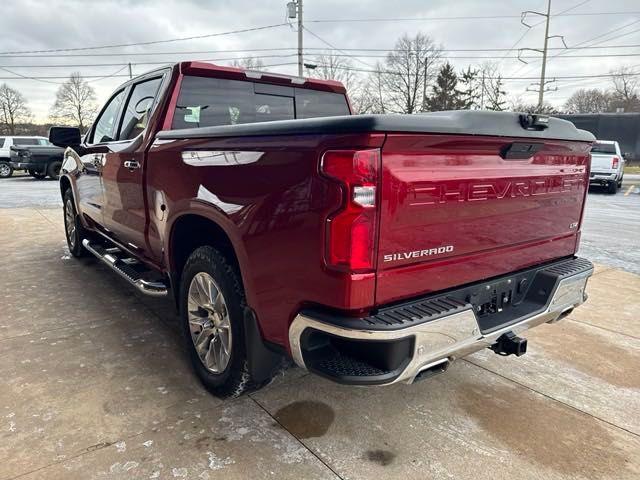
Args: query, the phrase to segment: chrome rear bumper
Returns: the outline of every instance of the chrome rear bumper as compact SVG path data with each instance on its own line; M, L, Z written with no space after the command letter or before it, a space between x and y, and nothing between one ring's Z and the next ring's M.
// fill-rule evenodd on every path
M360 341L387 342L414 337L413 350L409 361L400 373L391 380L375 384L383 385L401 382L411 383L424 371L440 365L446 366L453 361L494 344L500 336L508 332L519 333L544 323L555 322L586 300L585 288L588 278L593 274L593 266L576 274L562 278L557 283L545 307L537 313L491 331L482 333L476 315L470 305L464 310L432 320L403 328L388 330L361 329L347 328L326 322L303 313L297 314L289 329L289 340L293 359L298 366L306 368L301 339L306 330L310 329L343 339Z

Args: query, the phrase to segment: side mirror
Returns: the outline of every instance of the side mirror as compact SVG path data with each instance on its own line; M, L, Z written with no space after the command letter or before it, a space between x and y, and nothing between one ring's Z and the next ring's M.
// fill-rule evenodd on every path
M76 146L81 144L81 133L79 128L73 127L51 127L49 131L49 142L57 146L62 147Z
M625 161L630 159L631 157L632 159L632 154L630 152L626 152L622 154L622 156Z

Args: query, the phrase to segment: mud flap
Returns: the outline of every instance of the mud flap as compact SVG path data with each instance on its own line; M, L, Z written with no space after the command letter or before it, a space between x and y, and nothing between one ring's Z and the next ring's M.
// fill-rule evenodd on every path
M246 307L244 313L244 326L246 351L249 369L254 383L261 383L268 380L281 369L284 363L284 356L268 348L262 338L255 314L251 308Z

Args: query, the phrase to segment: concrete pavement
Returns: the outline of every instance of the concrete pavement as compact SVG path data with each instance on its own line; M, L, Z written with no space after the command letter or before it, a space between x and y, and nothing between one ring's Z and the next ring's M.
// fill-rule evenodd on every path
M293 478L360 479L370 478L539 479L640 479L640 324L640 277L608 266L600 266L589 284L589 302L557 325L546 325L529 333L529 352L522 358L503 358L485 350L453 365L446 374L416 384L377 388L356 388L336 385L293 368L262 390L232 401L221 401L205 393L189 370L180 342L176 320L168 301L142 297L96 261L71 259L66 251L60 209L0 209L0 300L0 479L186 478L193 479Z

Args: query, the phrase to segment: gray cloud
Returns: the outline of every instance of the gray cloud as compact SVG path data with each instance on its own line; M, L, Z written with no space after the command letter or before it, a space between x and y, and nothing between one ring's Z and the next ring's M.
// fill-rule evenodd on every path
M4 2L0 19L0 51L51 49L146 41L204 34L284 22L286 0L250 1L245 0L139 1L113 0L91 1L63 0ZM391 48L400 34L426 32L445 48L508 48L526 31L517 18L487 20L412 21L379 23L307 23L308 28L337 47L346 48ZM140 47L96 50L96 53L122 52L121 56L22 58L0 58L0 64L24 75L66 75L76 70L86 75L109 75L120 67L19 68L20 65L80 64L133 62L134 74L151 69L153 65L138 65L134 62L169 62L190 57L178 55L127 56L127 53L296 47L296 34L289 26L275 29L229 36ZM410 0L391 2L387 0L356 0L348 2L333 0L305 0L305 19L468 16L491 15L519 15L521 10L543 9L547 2L540 0L506 2L495 0L476 1ZM640 15L621 16L570 16L552 18L551 34L564 35L569 45L574 45L606 31L618 28L640 19ZM623 65L640 65L640 57L565 58L561 56L548 63L548 76L589 75L604 73ZM56 85L29 80L3 80L25 95L38 121L45 120L55 95ZM594 0L573 10L579 13L640 10L637 0ZM547 95L548 101L559 105L578 87L608 86L607 79L558 81L559 91ZM514 59L506 59L500 63L503 75L534 76L539 74L539 62L524 65ZM125 78L109 78L93 82L101 102ZM544 29L539 25L528 33L517 47L540 48ZM536 96L525 92L527 82L513 81L506 84L510 96L533 100ZM554 0L552 11L558 12L576 5L580 0ZM640 31L610 42L614 44L640 43ZM458 69L483 61L479 59L451 59ZM307 33L305 40L306 47L325 47L323 43ZM266 64L295 61L295 57L263 59ZM367 69L363 63L374 65L376 58L362 58L353 65ZM213 53L191 57L212 58L243 55ZM272 69L286 73L296 73L296 67L292 65ZM619 32L624 34L640 27L640 23ZM616 53L612 50L591 51L598 54ZM638 53L638 49L625 49L629 53ZM2 72L1 77L12 77L10 73ZM475 52L467 55L492 55Z

